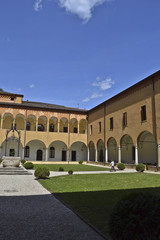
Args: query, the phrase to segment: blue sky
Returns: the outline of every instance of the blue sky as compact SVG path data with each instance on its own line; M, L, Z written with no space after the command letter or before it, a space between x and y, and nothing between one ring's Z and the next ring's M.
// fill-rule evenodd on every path
M89 109L102 102L151 74L160 69L160 0L1 0L0 7L0 87L7 91L24 94L24 100L45 102L73 107Z

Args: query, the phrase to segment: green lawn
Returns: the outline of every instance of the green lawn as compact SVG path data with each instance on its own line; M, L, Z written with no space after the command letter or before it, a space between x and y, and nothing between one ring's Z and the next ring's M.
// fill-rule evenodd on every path
M78 175L70 175L51 178L48 180L40 180L40 183L50 191L61 201L83 217L107 236L108 234L108 222L110 214L115 203L121 199L125 196L133 192L147 192L156 194L160 195L160 177L159 175L140 173L122 173L120 174L112 174Z
M104 168L95 166L91 166L83 164L34 164L34 169L37 169L37 167L43 167L41 166L46 167L51 171L58 171L59 169L59 167L63 167L64 171L68 171L67 172L70 170L77 171L107 171L110 169L108 168Z

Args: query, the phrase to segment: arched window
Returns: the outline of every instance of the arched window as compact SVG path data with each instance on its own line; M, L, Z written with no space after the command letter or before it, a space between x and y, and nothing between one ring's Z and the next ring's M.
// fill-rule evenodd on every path
M28 145L27 147L26 145L25 150L24 156L27 158L29 158L30 149Z
M50 147L50 158L55 158L55 148L54 147Z
M49 132L50 130L50 132L54 132L54 124L50 124Z
M30 131L30 122L27 122L26 125L26 130L29 131Z
M38 124L38 131L44 131L44 126L42 124Z

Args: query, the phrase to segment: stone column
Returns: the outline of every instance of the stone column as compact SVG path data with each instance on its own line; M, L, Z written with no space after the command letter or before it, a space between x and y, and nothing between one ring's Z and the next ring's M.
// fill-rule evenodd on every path
M38 120L36 120L36 131L38 131Z
M3 117L1 120L1 130L3 126Z
M68 162L71 161L70 156L70 149L68 149L67 152L67 160Z
M60 132L60 122L58 120L58 132Z
M160 143L158 143L157 146L157 152L158 154L157 153L158 157L158 167L160 167Z
M80 122L78 120L78 135L80 132L80 128L79 124Z
M96 147L95 152L95 162L98 162L98 151Z
M0 145L0 158L2 158L2 147Z
M25 151L25 147L22 147L22 159L26 158L25 157L24 155Z
M48 161L49 149L47 147L46 150L45 161Z
M121 163L121 148L122 147L118 146L118 162Z
M105 156L105 161L108 162L108 148L106 147L105 149L105 153L106 157Z
M139 146L135 145L135 163L137 166L138 162L138 147Z
M49 120L47 118L46 127L46 131L49 132Z
M90 156L89 147L87 150L87 161L90 161Z

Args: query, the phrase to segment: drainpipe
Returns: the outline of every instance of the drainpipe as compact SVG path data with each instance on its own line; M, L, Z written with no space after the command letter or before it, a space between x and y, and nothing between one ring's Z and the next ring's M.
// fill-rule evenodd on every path
M105 118L106 120L105 116L106 118L106 105L104 102L104 150L105 148L104 157L104 165L105 167L106 157L106 123Z
M155 97L155 80L153 76L152 80L153 92L153 105L152 103L153 107L153 122L155 127L154 131L155 129L155 134L156 148L156 155L157 167L158 169L158 163L159 165L158 160L158 147L157 132L157 125L156 116L156 112Z
M89 152L89 148L88 135L88 112L86 117L87 123L87 149ZM88 155L87 158L87 163L89 159L88 160Z
M25 122L24 133L24 160L25 158L25 149L26 145L25 147L26 143L26 130L27 116L27 108L26 110ZM23 149L22 150L23 152Z

